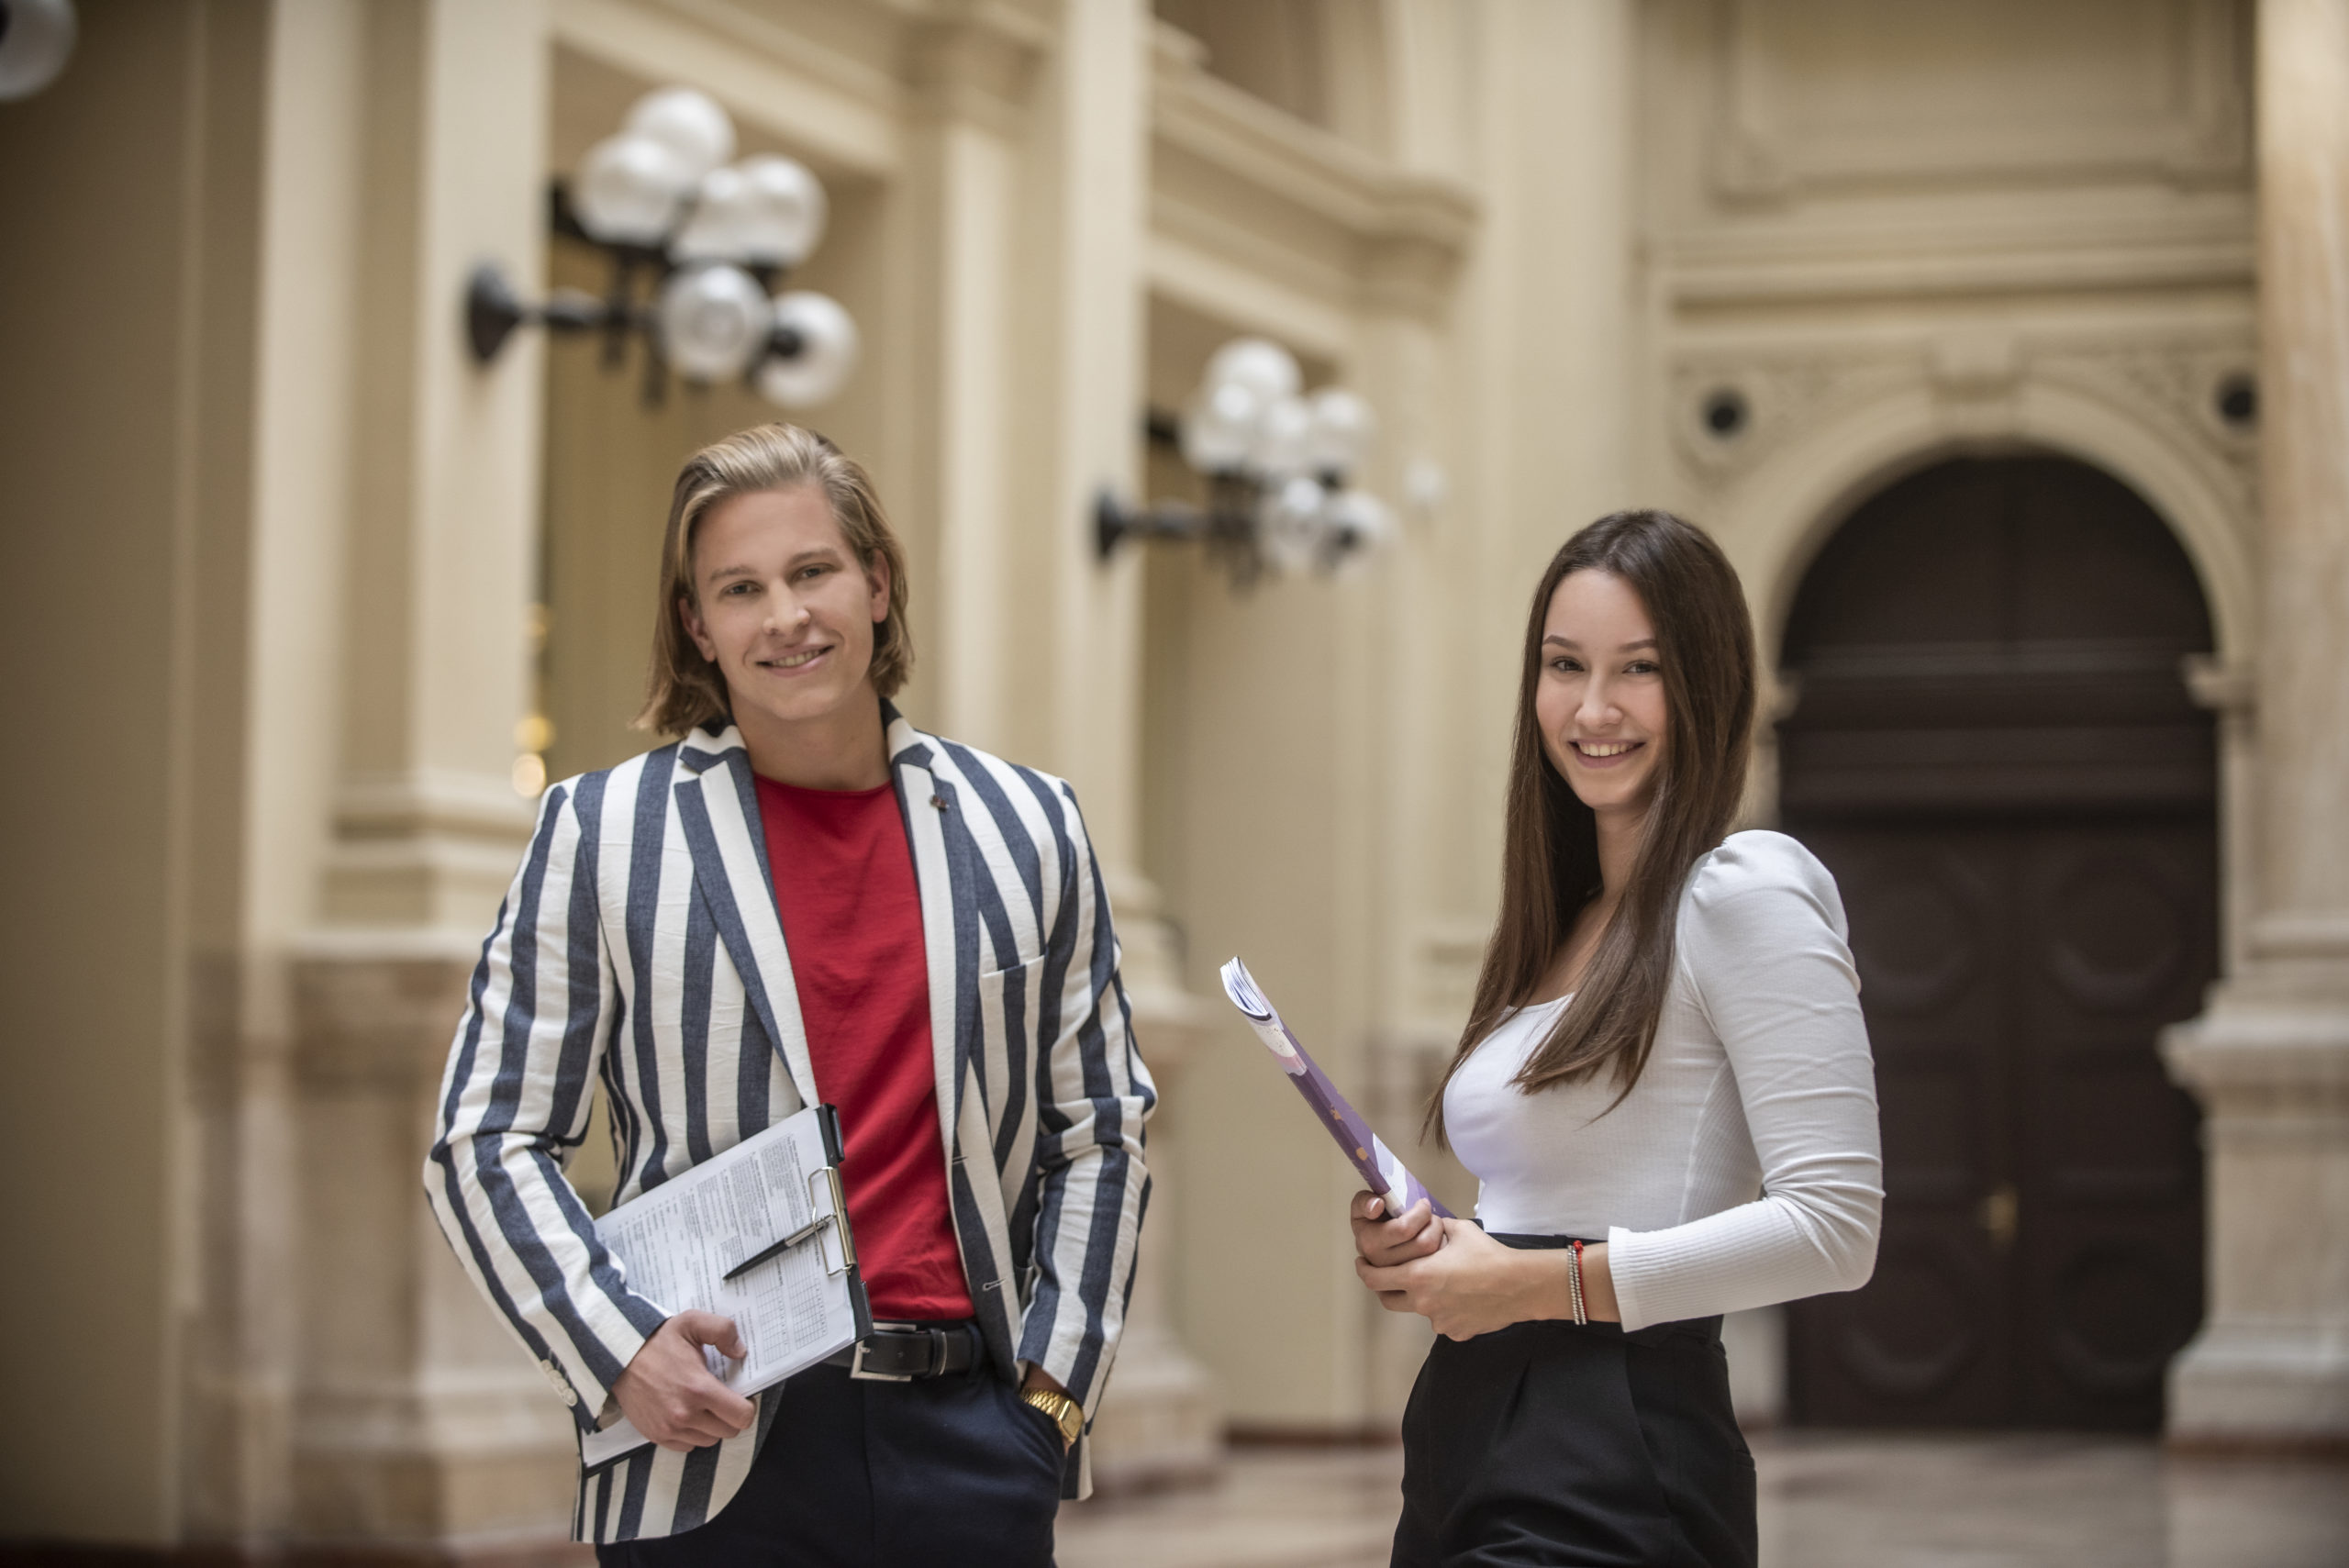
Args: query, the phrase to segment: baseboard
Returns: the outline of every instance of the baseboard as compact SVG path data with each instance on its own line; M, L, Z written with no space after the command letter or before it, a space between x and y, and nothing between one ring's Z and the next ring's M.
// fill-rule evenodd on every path
M2277 1435L2205 1433L2169 1434L2161 1440L2165 1454L2183 1459L2298 1460L2349 1465L2349 1433L2324 1433Z

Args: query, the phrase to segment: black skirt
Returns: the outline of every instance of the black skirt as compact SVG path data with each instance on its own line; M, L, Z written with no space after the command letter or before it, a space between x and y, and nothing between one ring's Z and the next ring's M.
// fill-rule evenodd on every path
M1538 1564L1598 1568L1753 1568L1757 1551L1754 1466L1732 1414L1719 1318L1656 1325L1626 1334L1617 1324L1527 1321L1462 1342L1438 1338L1418 1377L1404 1418L1404 1505L1391 1559L1394 1568L1526 1568ZM1513 1246L1557 1246L1560 1238L1503 1236Z

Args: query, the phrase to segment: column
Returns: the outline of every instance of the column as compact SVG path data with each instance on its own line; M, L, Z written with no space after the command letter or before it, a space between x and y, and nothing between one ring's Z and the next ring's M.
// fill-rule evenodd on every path
M2349 1440L2349 0L2262 0L2257 39L2262 444L2266 590L2256 687L2255 860L2241 965L2215 989L2206 1014L2168 1032L2164 1049L2173 1072L2206 1106L2210 1208L2210 1318L2172 1370L2168 1422L2172 1441L2191 1445L2337 1444Z
M1030 737L1013 728L1018 687L1009 662L1016 591L1012 521L1017 392L1023 346L1015 340L1015 282L1019 267L1020 130L1038 39L998 16L933 22L915 30L909 53L912 114L908 173L908 325L920 399L907 465L915 476L916 517L934 539L935 580L915 584L918 593L936 595L940 633L919 673L940 732L993 751L1020 756Z
M1175 1336L1168 1306L1183 1066L1203 1037L1204 1004L1185 990L1174 941L1141 864L1141 552L1129 550L1107 567L1097 562L1090 528L1094 497L1104 484L1138 494L1150 101L1146 66L1151 14L1145 0L1063 0L1040 139L1051 208L1040 228L1034 319L1049 322L1038 388L1050 427L1036 432L1046 486L1038 498L1048 532L1039 554L1055 585L1052 621L1030 632L1048 638L1052 765L1076 784L1115 912L1135 1031L1162 1097L1149 1137L1153 1184L1128 1328L1095 1428L1096 1484L1112 1491L1176 1484L1213 1473L1220 1455L1220 1410L1212 1380Z
M351 442L339 631L340 748L317 924L300 945L293 984L297 1339L289 1515L295 1540L442 1552L484 1537L526 1545L566 1532L574 1459L568 1418L463 1277L424 1207L418 1183L440 1077L471 968L527 839L533 806L511 783L516 724L526 709L526 626L538 524L541 365L535 334L522 334L486 369L472 362L460 324L467 274L492 260L525 284L542 276L551 44L543 0L377 0L360 8L364 72Z

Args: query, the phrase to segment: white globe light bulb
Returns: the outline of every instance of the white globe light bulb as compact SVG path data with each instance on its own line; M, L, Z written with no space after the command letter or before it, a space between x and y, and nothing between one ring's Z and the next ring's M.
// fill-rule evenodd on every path
M704 176L697 186L691 216L670 249L672 257L681 263L699 261L751 261L751 231L756 220L757 197L739 169L721 166Z
M852 317L838 302L819 293L792 290L777 298L773 310L773 334L796 339L798 347L793 354L770 353L758 367L756 383L761 394L783 407L795 409L820 404L836 395L854 371L860 352L860 338Z
M1268 563L1282 573L1302 573L1319 563L1326 548L1329 528L1327 519L1328 494L1313 478L1293 478L1269 493L1259 516L1259 547Z
M768 297L753 277L738 267L721 262L687 267L674 274L662 291L657 308L662 351L669 363L686 378L706 383L740 375L767 343L773 317Z
M1296 359L1286 350L1264 338L1243 338L1224 343L1210 359L1205 379L1211 385L1233 382L1247 386L1267 400L1295 396L1301 384L1301 373Z
M1230 382L1203 385L1183 415L1178 437L1185 462L1196 471L1209 473L1230 473L1242 469L1248 459L1264 400L1251 388L1238 383Z
M798 266L817 248L824 234L828 217L828 199L819 180L803 165L784 156L766 154L747 158L738 167L751 195L750 225L747 230L748 259L754 263L789 268Z
M633 105L625 122L626 130L651 139L670 150L685 169L687 184L694 183L734 156L735 132L729 117L713 98L690 87L669 87L651 93Z
M658 246L675 221L682 197L693 183L680 162L663 144L640 136L622 133L596 144L583 159L574 180L571 202L584 229L596 240L615 244Z
M1311 466L1312 416L1305 400L1292 395L1274 398L1264 408L1256 423L1248 466L1270 479L1278 480L1307 473Z
M49 86L63 71L74 49L78 33L77 17L70 0L9 0L5 9L5 30L0 30L0 102L12 102L29 97Z
M1316 392L1308 401L1313 425L1308 441L1310 467L1317 473L1344 474L1356 471L1367 458L1376 434L1376 417L1366 400L1342 388L1327 387Z

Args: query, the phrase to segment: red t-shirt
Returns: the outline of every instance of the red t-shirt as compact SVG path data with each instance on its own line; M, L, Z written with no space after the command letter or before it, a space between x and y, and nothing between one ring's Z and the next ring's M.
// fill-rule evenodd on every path
M923 927L910 851L893 786L841 793L788 786L760 776L757 788L765 842L818 1089L839 1110L845 1145L842 1176L862 1271L876 1318L954 1319L974 1316L952 1222L935 1087Z

